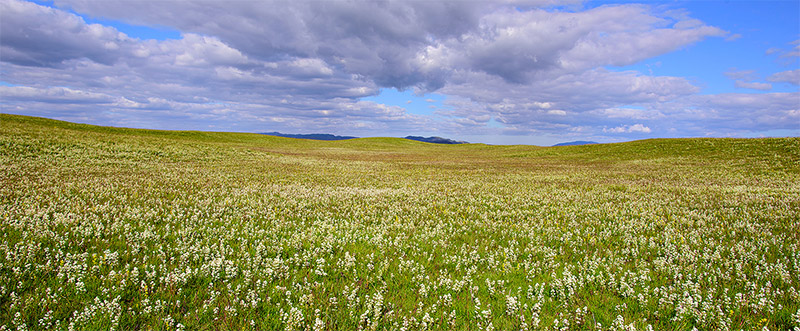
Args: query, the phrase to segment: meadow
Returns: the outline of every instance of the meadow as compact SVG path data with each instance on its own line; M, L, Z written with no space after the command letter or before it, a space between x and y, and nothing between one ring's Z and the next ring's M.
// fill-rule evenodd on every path
M462 145L438 145L393 138L371 138L326 142L265 136L256 134L142 130L92 126L31 117L0 115L0 330L709 330L800 330L800 138L738 139L657 139L614 144L561 147Z

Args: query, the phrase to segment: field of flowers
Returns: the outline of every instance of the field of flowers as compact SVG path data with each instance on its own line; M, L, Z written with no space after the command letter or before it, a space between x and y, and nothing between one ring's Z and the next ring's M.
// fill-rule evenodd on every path
M38 118L0 115L0 330L160 330L662 330L800 330L800 138L762 139L669 139L602 145L545 148L530 146L439 145L389 138L372 138L333 142L308 141L251 134L154 131L87 126Z

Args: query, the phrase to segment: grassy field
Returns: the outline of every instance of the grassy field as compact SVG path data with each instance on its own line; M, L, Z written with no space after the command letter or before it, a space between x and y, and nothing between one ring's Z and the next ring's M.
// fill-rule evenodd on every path
M0 114L0 324L2 329L371 330L800 330L800 139L659 139L616 144L545 148L530 146L438 145L391 138L372 138L330 142L308 141L251 134L159 131L100 127L36 118Z

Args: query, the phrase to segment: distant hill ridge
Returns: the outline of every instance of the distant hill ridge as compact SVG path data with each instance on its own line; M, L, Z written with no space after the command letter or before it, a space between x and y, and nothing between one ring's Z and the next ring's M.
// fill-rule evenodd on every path
M289 138L306 139L316 140L331 141L353 139L360 138L353 136L342 136L330 134L321 134L317 133L313 134L288 134L277 132L265 132L259 134ZM443 144L464 144L469 142L455 140L436 136L429 137L413 136L407 136L403 139L432 143Z
M265 133L259 133L266 135L283 137L290 138L304 139L319 140L331 141L340 140L355 139L359 137L351 136L341 136L330 134L285 134L278 132L269 132Z
M560 143L553 145L553 147L560 146L568 146L583 145L598 144L598 142L590 141L571 141L573 142L568 142Z
M435 136L430 137L412 136L406 136L405 139L418 141L431 143L444 144L465 144L469 142L463 141L458 141L446 138L439 137Z

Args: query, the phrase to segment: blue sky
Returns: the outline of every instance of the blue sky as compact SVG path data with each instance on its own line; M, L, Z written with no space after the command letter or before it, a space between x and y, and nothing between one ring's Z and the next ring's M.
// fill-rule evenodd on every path
M573 140L611 142L662 137L747 137L800 135L800 1L721 1L605 2L601 1L423 2L270 2L140 1L106 2L79 0L36 1L4 0L0 5L0 112L40 116L92 124L149 128L255 132L326 133L361 136L435 135L477 143L546 145Z
M793 59L779 58L777 54L768 55L765 50L784 48L793 41L798 40L800 31L800 1L686 1L682 2L667 3L668 6L685 10L693 16L709 24L720 27L731 32L731 36L727 38L710 39L678 51L668 53L625 68L647 72L652 69L653 74L695 78L704 87L701 93L710 94L737 92L733 81L724 74L734 70L754 70L756 76L763 80L768 74L785 70L787 62ZM798 86L786 83L773 84L772 92L796 92ZM757 89L749 93L759 93ZM797 65L796 57L793 62Z
M181 39L181 31L169 28L168 26L158 24L156 25L142 25L135 22L126 23L125 21L118 19L110 19L100 16L86 15L73 10L68 7L64 7L63 10L72 14L81 17L87 24L99 24L113 27L119 31L124 33L131 37L142 39L153 39L157 40L176 39ZM51 1L45 1L38 0L30 2L43 6L55 9L60 9Z

